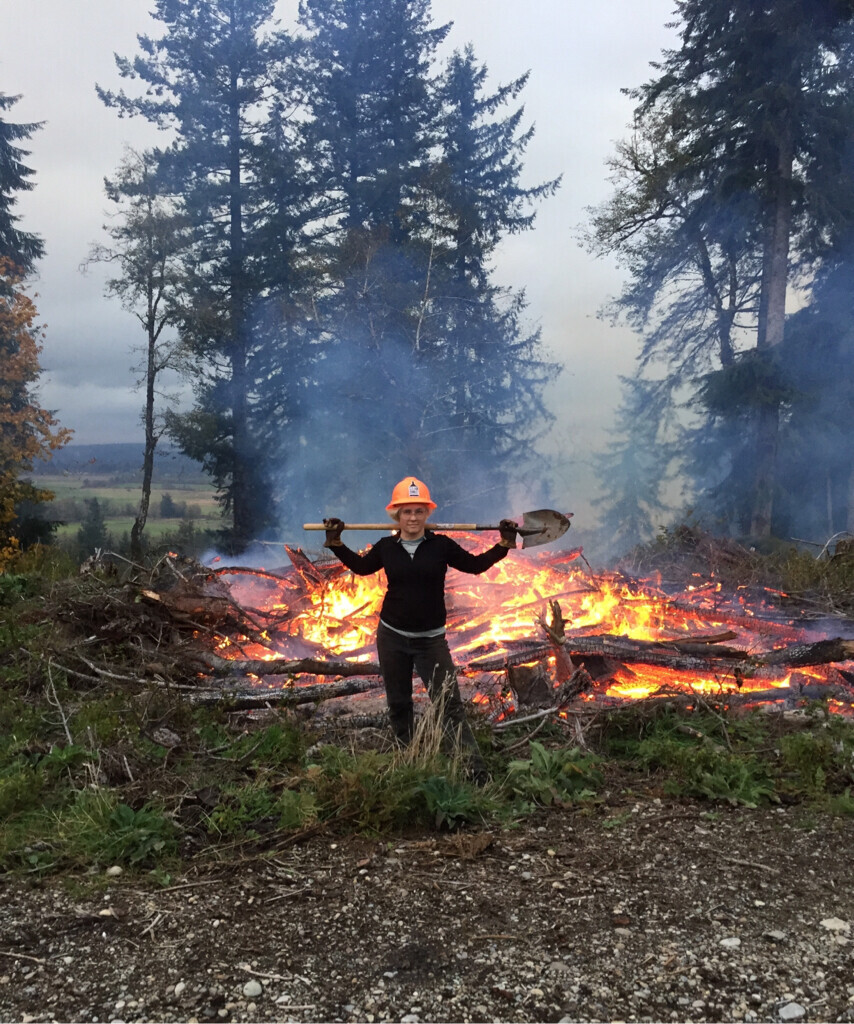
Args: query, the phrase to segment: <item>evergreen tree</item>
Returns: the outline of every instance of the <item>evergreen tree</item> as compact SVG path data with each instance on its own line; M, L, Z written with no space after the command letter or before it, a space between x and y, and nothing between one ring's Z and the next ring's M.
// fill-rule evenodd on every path
M769 355L782 343L792 255L804 261L827 228L827 199L841 197L831 184L841 176L841 144L849 135L852 116L850 77L844 52L851 40L845 26L854 13L850 3L833 0L773 0L744 4L728 0L683 0L677 5L683 24L682 47L666 55L658 78L637 92L643 108L665 103L688 125L692 142L693 174L706 174L757 197L762 238L762 274L756 330L756 348ZM773 400L758 403L751 533L763 537L770 534L780 409Z
M644 356L655 352L674 375L673 392L688 383L680 353L691 348L698 335L682 331L691 319L667 320L674 293L718 332L701 336L706 360L718 361L720 374L732 373L743 384L752 374L764 387L740 394L752 405L750 445L733 454L729 466L749 462L752 490L750 532L765 536L771 528L772 493L781 401L788 391L782 383L770 386L782 341L787 287L795 270L805 270L824 251L835 222L852 216L852 196L842 155L851 122L849 3L781 0L743 4L727 0L679 0L681 47L665 53L656 78L633 92L642 139L664 138L663 160L649 147L639 165L632 162L636 149L624 146L629 189L619 190L598 223L609 248L625 253L637 290L622 297L637 314L655 316ZM740 367L737 347L719 331L732 309L750 332L762 366ZM705 243L674 247L674 224L699 230ZM697 259L711 240L720 248L710 264ZM683 287L679 269L686 267L700 285ZM712 284L728 271L731 285L723 292ZM706 396L726 389L713 383ZM734 420L742 416L742 407L732 409ZM674 207L673 198L683 197L682 207Z
M360 483L381 473L390 480L413 471L461 496L455 515L482 510L485 497L503 501L509 452L527 455L536 432L548 423L541 401L542 386L555 370L541 357L538 333L523 330L524 295L500 292L490 281L490 259L501 236L531 226L533 202L554 190L557 181L525 190L519 183L522 156L532 131L518 131L522 111L500 120L494 113L523 89L525 76L489 97L482 94L486 70L477 66L470 50L434 78L435 53L449 26L431 27L428 0L408 0L392 5L373 0L305 0L300 17L307 34L306 62L309 147L320 159L319 181L327 183L315 215L328 230L318 251L325 261L325 289L316 306L321 333L316 374L327 403L315 411L310 434L327 439L335 460L306 460L304 488L319 495L319 510L340 499L342 476L348 485L348 501L359 502Z
M670 476L669 463L672 457L671 447L667 441L667 423L659 419L654 411L659 404L654 393L662 385L634 378L621 378L623 397L612 432L614 440L596 462L603 493L594 503L602 509L597 545L603 556L614 557L624 554L634 547L652 540L660 523L660 519L668 509L663 492Z
M320 232L312 251L324 274L315 304L317 328L315 375L319 400L309 411L301 432L303 457L292 467L291 486L308 493L319 512L340 500L342 481L347 485L348 506L369 514L370 505L360 503L361 484L376 474L431 473L423 458L425 420L442 384L432 357L433 339L424 328L430 286L431 253L417 236L417 228L430 217L430 178L440 108L431 74L435 52L449 28L430 25L429 0L403 0L392 5L375 0L305 0L300 7L300 25L304 31L303 74L306 114L305 137L319 187L312 210Z
M103 550L107 547L109 540L104 514L100 503L96 497L85 501L86 510L77 533L78 556L81 561L90 556L97 550Z
M810 305L790 316L781 354L781 371L790 390L789 410L781 428L779 460L781 478L787 483L780 497L780 516L789 535L821 542L840 532L854 533L854 328L854 246L841 244L822 267L813 286Z
M552 421L542 402L542 387L556 375L558 368L542 355L539 331L527 332L522 324L526 304L523 290L515 293L492 284L492 257L502 238L533 227L536 202L555 193L561 178L530 187L521 185L522 160L535 128L522 129L523 106L502 117L503 106L519 97L528 79L528 73L488 94L484 90L488 69L477 63L471 45L454 53L448 62L438 90L441 104L440 158L433 183L440 206L431 228L432 251L437 253L431 312L434 332L442 336L441 357L444 386L441 414L452 427L447 453L440 453L437 463L451 470L455 493L466 493L465 481L476 467L484 478L476 492L501 502L511 470L517 478L526 471L536 472L534 443Z
M24 273L31 271L35 262L44 254L43 241L36 235L21 230L18 226L19 217L14 213L18 192L31 190L34 186L31 178L34 172L22 162L29 152L18 145L20 141L27 140L40 125L35 123L11 123L0 115L0 259L7 261L6 270L11 265ZM10 110L20 97L11 97L0 93L0 113Z
M262 447L253 429L252 406L256 391L254 320L262 287L253 258L252 233L264 202L258 179L263 119L282 83L281 72L288 47L281 33L269 31L275 0L157 0L153 14L167 29L161 39L139 38L141 53L132 61L116 58L122 76L144 82L145 94L140 98L98 90L104 101L124 114L139 115L175 132L175 141L160 160L164 186L181 200L182 211L196 230L189 256L182 338L197 360L196 409L185 417L171 416L171 431L187 454L202 461L217 483L223 503L232 516L231 545L239 550L273 518Z
M320 193L317 171L299 120L285 109L285 96L275 100L269 118L264 122L258 174L265 203L252 235L252 257L263 299L256 307L253 324L258 349L253 363L257 398L253 412L253 427L274 484L276 515L281 523L291 514L295 524L305 490L293 483L292 474L300 459L299 428L313 405L323 401L314 367L324 352L324 335L318 324L317 304L325 284L322 254L326 225L316 219L313 201Z
M532 228L535 216L533 203L554 194L560 183L560 177L533 187L525 187L520 183L523 156L534 134L534 125L522 130L523 106L502 118L495 117L505 105L519 97L528 80L529 72L487 95L483 93L488 69L476 61L473 49L470 44L463 52L456 51L449 60L440 86L439 97L442 104L440 185L448 213L454 275L459 282L469 281L485 288L489 283L489 263L496 246L504 236Z
M445 38L451 26L431 27L429 0L399 0L391 5L377 0L301 0L300 22L307 35L305 55L306 97L310 119L306 134L325 186L323 213L336 218L343 233L376 232L398 246L409 237L411 204L415 191L431 167L430 151L437 131L438 107L431 77L431 65L436 49Z

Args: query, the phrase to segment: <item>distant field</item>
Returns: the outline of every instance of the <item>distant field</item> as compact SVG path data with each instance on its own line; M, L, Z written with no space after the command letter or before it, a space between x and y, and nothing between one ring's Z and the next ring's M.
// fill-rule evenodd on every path
M94 477L76 477L72 475L40 475L37 480L37 485L52 491L59 498L76 498L82 500L96 498L100 501L107 499L112 501L137 503L140 495L140 486L128 484L108 484L100 485ZM176 502L201 505L202 509L218 515L218 506L215 499L215 492L212 484L201 483L185 485L179 484L153 485L151 500L153 505L158 504L164 493L169 493Z
M116 484L107 479L102 482L90 474L61 474L55 475L38 475L37 484L55 494L54 510L65 523L57 531L58 538L74 539L86 509L85 502L94 498L101 504L107 529L117 538L130 532L140 497L140 485ZM180 516L160 517L161 501L165 493L169 495L176 506L189 506L197 513L190 517L199 529L215 529L221 525L221 517L213 486L209 483L173 483L166 485L155 485L152 489L150 509L145 531L152 539L177 530L183 520Z
M148 518L145 527L145 533L149 540L155 540L168 533L175 533L184 520L175 518L167 519L156 519ZM106 528L116 541L120 540L125 533L129 535L134 521L133 517L126 516L122 517L105 517ZM56 530L56 537L61 540L74 540L80 528L80 522L67 522ZM216 519L194 519L193 524L199 529L215 529L219 527L220 521L218 516Z

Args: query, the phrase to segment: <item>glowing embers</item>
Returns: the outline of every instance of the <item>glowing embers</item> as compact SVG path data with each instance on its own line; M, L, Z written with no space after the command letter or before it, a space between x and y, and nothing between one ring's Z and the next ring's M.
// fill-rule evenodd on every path
M728 695L739 698L752 692L764 692L776 689L785 690L784 697L788 697L790 674L786 673L775 679L744 679L724 670L719 674L695 672L650 665L635 664L630 667L622 665L603 689L599 689L591 696L601 695L628 700L635 700L671 694L694 694L725 699Z

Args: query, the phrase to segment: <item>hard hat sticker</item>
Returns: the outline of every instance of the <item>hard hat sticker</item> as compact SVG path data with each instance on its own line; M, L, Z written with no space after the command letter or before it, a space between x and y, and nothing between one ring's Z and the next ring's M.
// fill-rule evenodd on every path
M420 490L417 482L413 480L409 486L409 497L420 497Z

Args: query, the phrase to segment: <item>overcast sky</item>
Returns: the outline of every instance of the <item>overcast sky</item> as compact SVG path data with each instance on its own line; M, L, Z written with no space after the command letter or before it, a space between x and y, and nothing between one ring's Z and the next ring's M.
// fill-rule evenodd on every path
M492 87L530 70L532 75L523 95L527 116L537 129L526 159L526 184L564 175L560 193L541 204L534 230L504 242L495 263L498 281L528 290L530 324L541 326L545 345L566 370L548 396L557 421L548 442L556 476L573 490L573 481L586 476L590 453L605 443L619 395L617 376L631 372L637 344L629 333L597 319L597 310L621 286L617 268L584 252L576 239L587 208L608 196L606 160L625 133L632 106L619 90L645 82L662 49L674 43L671 0L432 0L435 22L454 21L448 42L453 49L472 42L478 59L489 67ZM36 172L36 189L19 200L24 228L42 235L48 252L39 269L37 306L47 329L41 397L80 443L142 441L139 394L133 391L133 348L142 338L138 323L113 300L104 297L102 271L79 272L92 242L101 241L107 205L102 180L116 169L126 144L143 147L154 142L158 134L143 122L121 120L97 100L94 83L113 88L119 83L113 55L135 56L137 33L161 35L161 25L148 17L153 0L5 0L0 48L0 92L23 97L7 116L12 120L45 122L33 138L28 163ZM296 0L282 0L279 7L284 25L290 24Z

